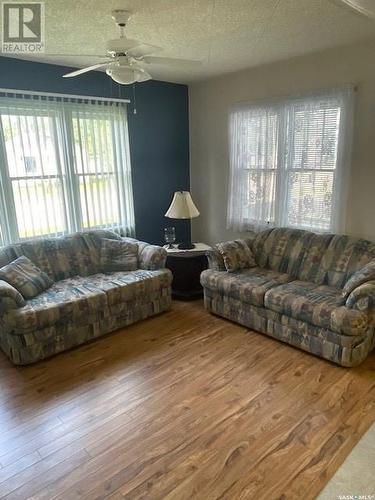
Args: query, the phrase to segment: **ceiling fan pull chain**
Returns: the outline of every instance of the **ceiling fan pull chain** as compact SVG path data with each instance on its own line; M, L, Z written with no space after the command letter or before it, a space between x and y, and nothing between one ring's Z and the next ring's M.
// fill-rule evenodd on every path
M133 114L135 115L137 114L136 103L136 85L137 84L133 83Z

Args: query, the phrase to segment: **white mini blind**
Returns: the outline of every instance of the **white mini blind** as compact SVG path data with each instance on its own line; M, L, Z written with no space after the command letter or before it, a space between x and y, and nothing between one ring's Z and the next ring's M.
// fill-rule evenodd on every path
M352 108L352 88L345 88L321 95L293 98L254 105L238 105L231 112L230 119L231 181L228 204L228 226L239 231L263 228L267 226L285 226L323 231L339 230L345 218L346 181L350 156Z
M117 102L62 98L39 95L17 95L0 95L0 154L2 159L0 171L1 190L0 195L0 224L3 244L29 238L50 235L62 235L73 231L92 228L110 228L129 235L134 235L134 214L128 139L126 106Z

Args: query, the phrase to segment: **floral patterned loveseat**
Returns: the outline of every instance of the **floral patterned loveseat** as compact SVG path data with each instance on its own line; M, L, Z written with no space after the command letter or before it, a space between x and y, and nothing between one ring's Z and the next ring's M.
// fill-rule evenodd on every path
M166 252L163 248L128 238L123 238L112 232L103 230L78 233L59 238L50 238L28 241L0 248L0 268L21 256L25 256L49 276L54 282L50 288L35 297L26 301L26 306L0 311L0 347L14 364L29 364L84 343L107 333L169 309L171 305L171 272L165 268ZM124 240L137 244L137 270L131 271L101 272L100 261L101 242L102 238Z
M280 228L263 231L246 240L254 259L253 267L227 272L222 255L217 246L208 252L209 268L201 274L201 282L204 289L205 306L209 311L346 367L355 366L362 362L375 345L375 244L365 240L340 235L318 234L306 231Z

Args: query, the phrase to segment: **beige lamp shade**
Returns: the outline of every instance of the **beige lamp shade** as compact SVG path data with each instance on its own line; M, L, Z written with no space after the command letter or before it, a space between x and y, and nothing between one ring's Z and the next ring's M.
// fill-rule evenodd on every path
M174 193L172 202L170 206L165 214L166 217L176 219L190 219L198 217L200 214L192 199L190 192L186 191L178 191Z

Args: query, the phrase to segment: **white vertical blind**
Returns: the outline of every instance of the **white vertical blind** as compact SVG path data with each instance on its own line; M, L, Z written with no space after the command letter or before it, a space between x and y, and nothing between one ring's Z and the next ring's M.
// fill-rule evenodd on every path
M240 231L281 225L323 231L342 229L345 216L347 176L350 157L353 88L348 87L319 95L284 99L254 105L244 104L237 105L230 114L230 143L231 181L228 204L228 227Z
M116 229L130 235L134 234L134 215L127 127L126 106L120 103L78 100L48 96L16 95L0 95L0 153L2 161L0 171L1 189L0 198L0 221L2 242L6 243L32 237L63 234L77 230L92 228L107 228Z
M66 107L66 113L70 114L74 147L73 155L77 179L80 204L81 223L83 228L98 227L114 228L119 225L123 227L130 226L126 232L131 232L131 228L134 224L132 188L129 152L126 139L128 134L126 122L123 118L123 109L117 105L97 104L86 106L74 106Z

